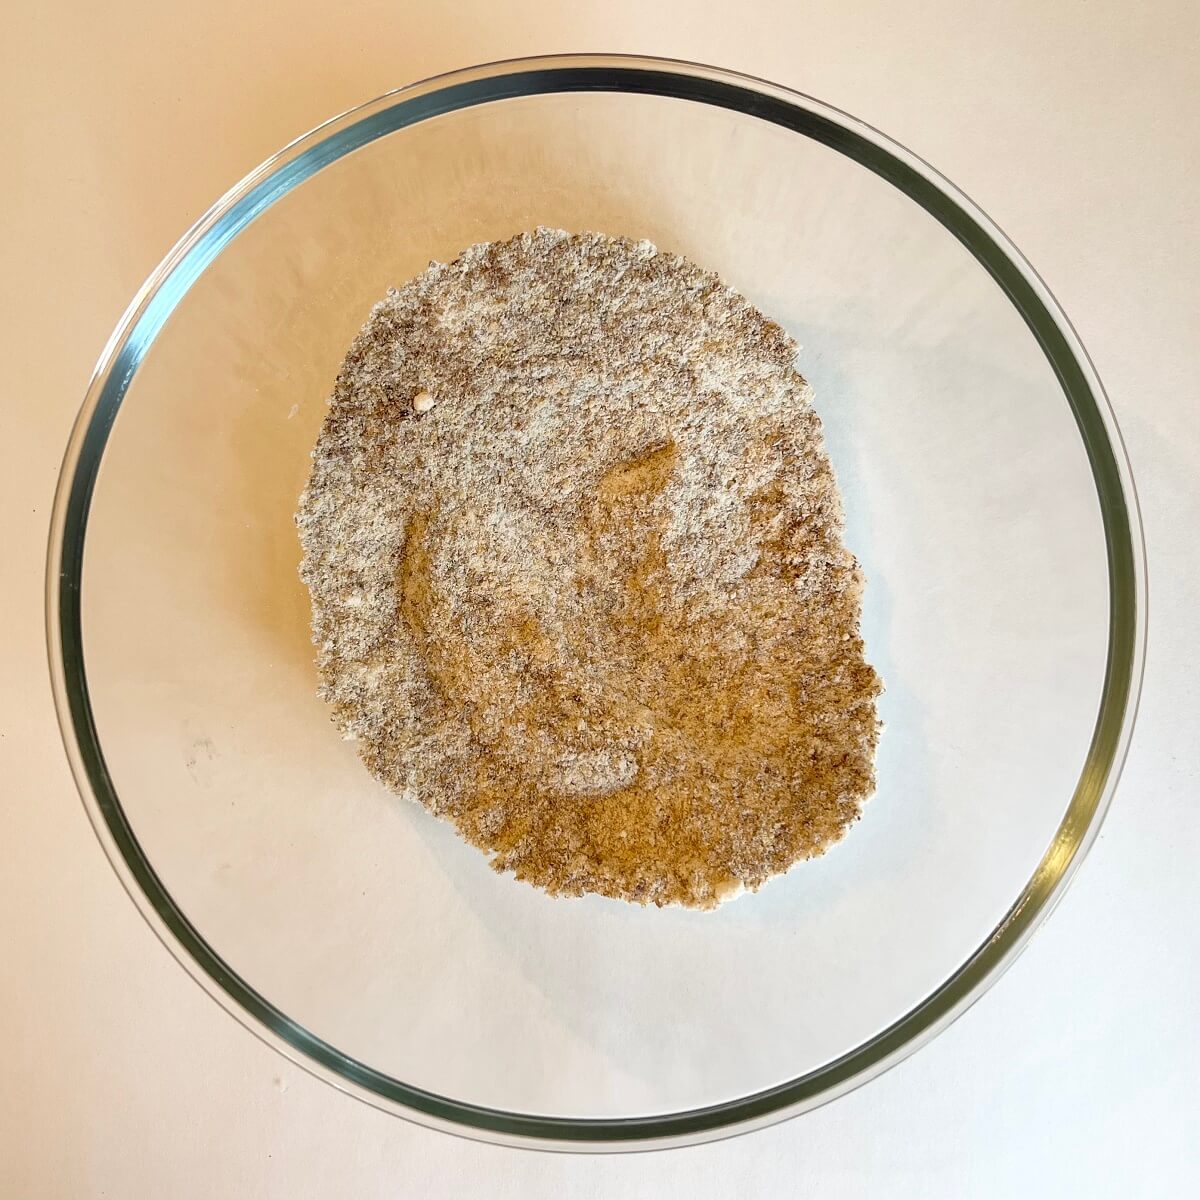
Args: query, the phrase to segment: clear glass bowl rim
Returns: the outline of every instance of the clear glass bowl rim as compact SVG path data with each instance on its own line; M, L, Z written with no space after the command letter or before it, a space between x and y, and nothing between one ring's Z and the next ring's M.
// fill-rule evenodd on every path
M86 811L118 877L154 932L201 986L252 1032L310 1072L368 1103L434 1128L494 1142L553 1150L634 1150L707 1141L761 1127L813 1108L870 1080L926 1043L966 1010L1008 967L1061 896L1100 829L1127 752L1141 687L1146 635L1146 562L1136 491L1120 432L1096 371L1068 320L1042 280L987 215L924 161L874 128L813 98L754 77L694 63L629 55L574 54L510 60L466 68L398 89L330 120L286 146L230 190L182 237L137 293L101 353L64 455L51 522L46 575L46 626L52 688L64 745ZM1099 498L1108 558L1109 624L1105 679L1089 751L1063 820L1037 868L1002 921L941 986L886 1029L833 1063L764 1091L709 1107L644 1117L575 1119L489 1109L417 1089L354 1060L293 1021L234 972L181 912L140 847L106 767L92 712L82 645L82 567L90 499L113 419L143 358L174 307L227 243L282 196L340 157L389 133L445 113L509 98L560 93L605 91L663 96L731 109L813 138L879 175L921 205L969 250L1017 308L1059 379L1087 452Z

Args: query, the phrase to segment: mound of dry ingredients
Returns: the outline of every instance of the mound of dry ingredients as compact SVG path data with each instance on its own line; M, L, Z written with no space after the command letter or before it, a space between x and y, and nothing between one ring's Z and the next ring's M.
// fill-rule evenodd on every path
M323 695L373 775L449 820L500 869L555 893L596 892L633 901L711 907L838 840L873 789L879 679L864 659L859 627L862 573L842 542L842 508L806 383L793 367L794 341L715 276L648 243L542 229L502 242L474 246L380 301L346 356L298 512Z

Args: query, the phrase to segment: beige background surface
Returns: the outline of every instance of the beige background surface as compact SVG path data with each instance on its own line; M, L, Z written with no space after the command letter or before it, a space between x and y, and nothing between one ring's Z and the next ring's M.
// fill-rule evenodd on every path
M0 1105L0 1195L5 1197L496 1196L1177 1196L1200 1189L1197 1137L1200 851L1197 623L1200 444L1200 218L1200 14L1182 0L1143 5L1116 2L851 4L521 3L317 3L94 6L59 2L10 6L0 56L0 161L4 162L0 344L6 369L0 450L0 795L5 865L0 874L0 1029L5 1045ZM1151 645L1142 717L1128 771L1101 839L1068 897L1010 974L953 1029L886 1077L818 1112L743 1140L646 1157L574 1158L498 1150L423 1131L350 1100L270 1052L201 993L143 925L95 843L61 757L43 664L41 581L45 526L62 446L96 355L132 293L173 241L227 186L286 141L329 115L398 84L472 61L567 49L624 50L709 60L793 84L884 128L941 168L997 219L1049 281L1092 352L1122 422L1142 495L1151 563Z

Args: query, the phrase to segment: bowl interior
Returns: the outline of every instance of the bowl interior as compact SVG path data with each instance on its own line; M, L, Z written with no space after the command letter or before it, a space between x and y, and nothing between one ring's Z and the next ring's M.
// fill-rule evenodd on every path
M435 116L367 143L285 194L228 244L177 303L133 378L104 451L87 528L82 599L83 651L96 726L116 796L147 860L195 931L246 984L298 1026L363 1065L414 1087L486 1108L563 1117L641 1117L719 1104L828 1067L921 1003L991 936L1052 844L1085 764L1104 679L1109 611L1104 531L1088 456L1058 380L1017 310L970 253L915 201L831 147L740 112L663 96L599 92L513 97ZM373 302L436 258L540 224L644 237L717 271L798 338L847 507L847 542L864 564L866 651L885 680L878 794L841 846L715 913L645 910L601 899L557 900L490 871L483 857L423 810L379 789L334 731L317 689L293 515L338 364Z

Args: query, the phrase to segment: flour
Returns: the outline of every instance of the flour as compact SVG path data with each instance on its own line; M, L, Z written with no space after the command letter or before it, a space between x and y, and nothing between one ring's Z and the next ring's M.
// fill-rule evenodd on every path
M550 891L710 907L836 842L873 790L879 684L859 637L862 573L842 542L842 507L807 384L795 370L793 340L714 275L644 242L544 230L470 248L451 264L437 264L377 304L346 358L334 391L298 516L323 695L376 778L453 822L495 865Z

